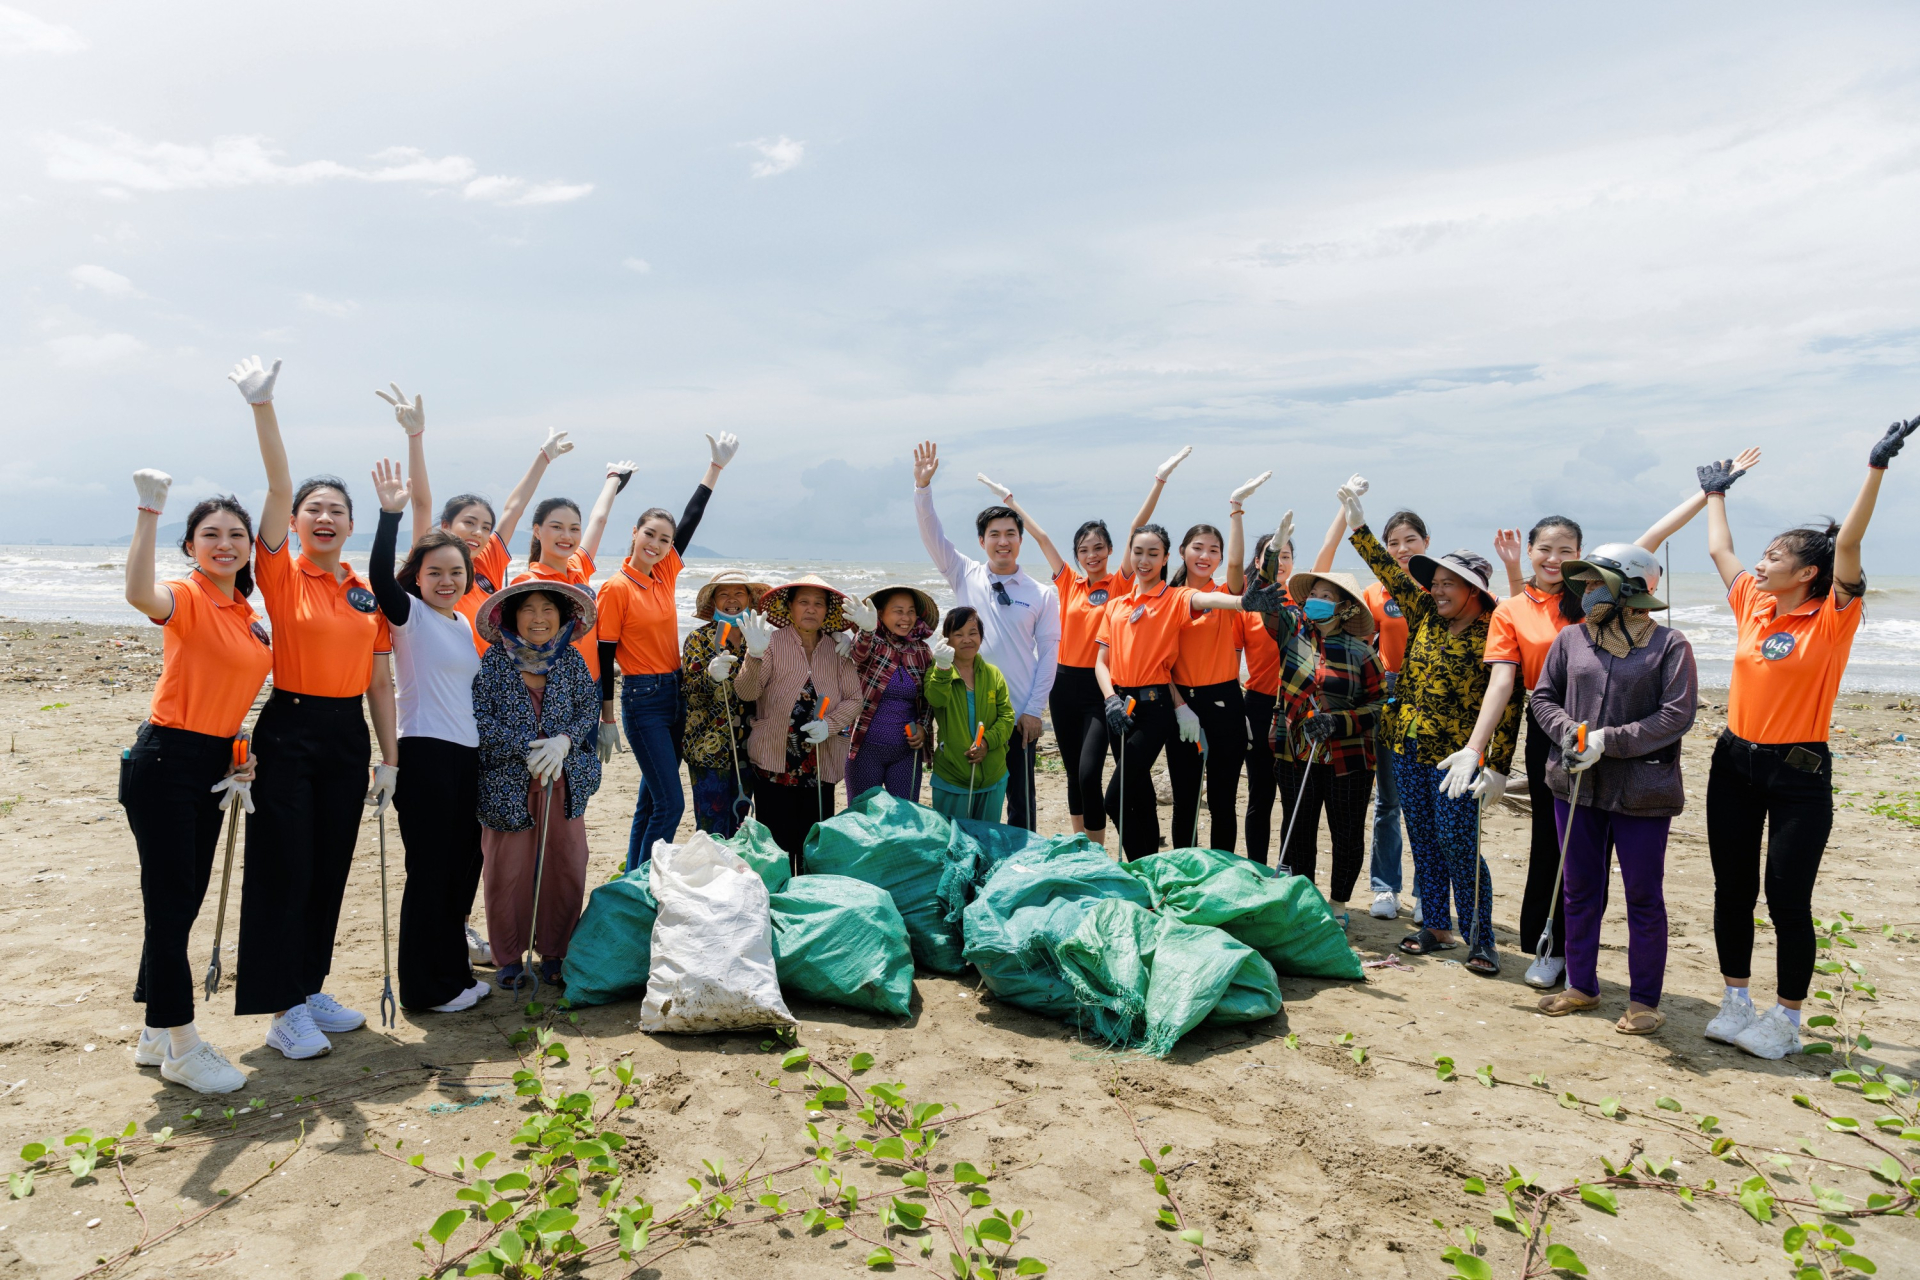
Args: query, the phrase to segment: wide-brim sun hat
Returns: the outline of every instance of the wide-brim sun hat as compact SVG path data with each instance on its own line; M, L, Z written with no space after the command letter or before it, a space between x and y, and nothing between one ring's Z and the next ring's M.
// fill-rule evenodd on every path
M723 569L715 574L707 583L700 588L696 596L695 616L704 621L711 621L714 616L713 598L719 588L730 586L742 586L748 591L750 607L772 589L768 583L750 578L745 572L734 569Z
M1625 607L1652 611L1667 608L1666 603L1636 585L1629 585L1625 576L1614 567L1583 560L1563 562L1562 577L1568 584L1596 578L1604 582L1615 601Z
M789 581L772 587L760 596L757 606L768 622L777 627L791 626L790 600L795 589L814 586L826 593L828 605L823 631L834 632L846 629L845 605L850 598L846 593L817 575L809 573Z
M918 617L930 626L939 627L940 613L934 598L927 592L917 587L902 583L882 585L862 598L878 612L882 598L897 592L907 592L912 596Z
M1318 572L1303 570L1293 574L1287 584L1289 596L1296 604L1304 605L1313 586L1319 582L1324 582L1338 590L1344 601L1351 603L1358 610L1342 625L1347 634L1364 639L1371 639L1377 631L1377 622L1365 601L1362 591L1353 575L1341 572Z
M500 622L505 610L515 598L537 591L544 591L572 607L571 620L575 622L575 638L591 635L596 615L596 606L593 594L580 586L556 580L530 579L500 589L487 598L476 612L474 622L476 632L489 643L498 643L500 636Z
M1496 606L1497 600L1490 588L1491 563L1476 553L1464 549L1452 551L1438 557L1422 554L1413 555L1406 566L1409 574L1424 588L1430 591L1435 571L1444 568L1464 580L1478 592L1485 608L1490 611Z

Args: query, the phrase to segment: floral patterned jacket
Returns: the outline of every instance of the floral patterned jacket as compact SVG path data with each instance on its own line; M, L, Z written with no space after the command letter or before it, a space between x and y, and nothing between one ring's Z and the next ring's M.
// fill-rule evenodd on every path
M534 825L527 800L532 778L525 759L533 739L565 733L572 745L564 766L568 797L566 818L580 818L601 781L601 763L590 742L600 716L599 690L577 650L569 646L551 665L543 694L541 714L536 718L531 695L512 659L497 643L487 650L473 684L474 710L479 736L479 818L484 826L497 831L523 831Z
M686 715L683 738L683 757L690 764L715 771L734 768L732 752L737 744L743 759L754 705L736 697L730 681L725 687L715 684L705 669L720 652L717 642L718 623L710 621L692 631L683 643L682 686L685 695ZM738 659L745 659L745 643L737 628L731 629L726 648Z

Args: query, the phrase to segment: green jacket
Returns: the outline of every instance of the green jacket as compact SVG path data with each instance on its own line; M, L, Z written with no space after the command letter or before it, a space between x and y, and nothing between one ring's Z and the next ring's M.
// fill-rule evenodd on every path
M1016 724L1007 682L997 668L977 656L974 662L975 718L969 719L966 686L953 669L930 668L926 678L925 697L934 715L937 728L937 745L933 762L933 773L951 785L963 788L972 785L990 787L1006 775L1006 750ZM975 767L964 756L974 740L977 723L985 723L985 756Z

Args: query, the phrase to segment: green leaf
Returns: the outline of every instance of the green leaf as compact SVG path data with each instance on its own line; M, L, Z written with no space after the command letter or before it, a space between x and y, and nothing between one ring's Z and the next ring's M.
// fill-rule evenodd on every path
M810 1060L810 1051L803 1047L791 1050L783 1056L781 1064L782 1070L793 1071L805 1066Z
M849 1072L856 1074L865 1072L875 1065L875 1056L867 1052L853 1054L849 1061Z
M1158 1220L1164 1225L1177 1228L1179 1224L1177 1215L1169 1208L1160 1208L1157 1213Z
M1616 1116L1620 1109L1620 1100L1612 1097L1606 1097L1601 1100L1600 1107L1601 1114L1608 1119Z
M1496 1082L1493 1065L1487 1064L1476 1069L1474 1075L1485 1087L1493 1088Z
M1618 1202L1616 1193L1609 1187L1597 1184L1588 1183L1579 1185L1581 1199L1586 1203L1611 1215L1618 1215Z
M927 1211L927 1206L894 1198L889 1207L896 1218L909 1229L919 1229Z
M894 1254L889 1248L882 1246L876 1248L866 1256L865 1263L870 1268L892 1267L894 1260Z
M1003 1219L990 1217L982 1220L977 1224L977 1232L981 1240L991 1240L1001 1243L1009 1243L1012 1238L1012 1227Z
M15 1200L27 1198L32 1194L35 1174L31 1171L16 1173L9 1173L8 1178L9 1197Z
M509 1228L502 1233L495 1247L500 1251L507 1261L517 1265L524 1255L526 1242L516 1230Z
M1486 1191L1486 1185L1485 1180L1477 1176L1465 1178L1462 1189L1466 1194L1484 1195Z
M1896 1160L1889 1156L1884 1158L1873 1170L1874 1174L1888 1182L1897 1185L1900 1181L1904 1171Z
M1490 1214L1496 1222L1519 1231L1521 1225L1517 1216L1511 1196L1504 1196L1502 1203L1494 1206Z
M1297 1051L1299 1047L1298 1038L1298 1034L1289 1032L1284 1038L1283 1042L1288 1049Z
M970 1163L963 1161L956 1163L953 1169L953 1177L956 1182L983 1184L989 1180L987 1176L979 1171Z
M428 1233L438 1244L445 1245L459 1225L468 1218L465 1210L448 1210L438 1217L430 1228Z
M1196 1248L1202 1248L1204 1244L1203 1231L1196 1229L1187 1229L1179 1232L1178 1237Z
M1350 1055L1357 1065L1363 1065L1367 1059L1368 1051L1365 1046L1356 1046L1351 1050Z
M1578 1257L1574 1250L1568 1246L1555 1244L1548 1245L1545 1251L1545 1259L1550 1268L1576 1275L1589 1275L1588 1269Z
M1454 1269L1451 1275L1459 1280L1492 1280L1492 1271L1490 1265L1484 1260L1453 1245L1442 1252L1442 1260L1450 1264Z
M1683 1109L1677 1100L1669 1096L1661 1096L1656 1101L1656 1107L1663 1110L1679 1112Z
M1810 1041L1803 1045L1802 1052L1808 1054L1832 1054L1834 1045L1824 1041Z
M1877 1266L1870 1260L1861 1254L1850 1252L1844 1252L1839 1255L1841 1264L1867 1275L1877 1274Z
M38 1161L46 1155L48 1149L45 1144L38 1142L30 1142L21 1149L20 1155L21 1159L30 1163Z
M1046 1264L1037 1259L1030 1257L1024 1257L1019 1260L1014 1272L1018 1276L1043 1275L1047 1270Z
M872 1153L876 1159L898 1162L906 1158L906 1150L904 1142L899 1137L888 1137L877 1141L872 1148Z
M1436 1078L1441 1081L1449 1081L1455 1077L1455 1061L1450 1057L1442 1055L1434 1058Z
M1739 1202L1744 1210L1758 1223L1764 1224L1772 1220L1772 1209L1776 1198L1764 1179L1756 1175L1741 1184L1738 1195Z
M1808 1027L1826 1027L1836 1025L1836 1018L1829 1014L1818 1014L1804 1019L1804 1025Z
M1559 1095L1558 1102L1563 1108L1572 1109L1578 1109L1580 1102L1577 1096L1570 1091L1564 1091Z
M1858 1132L1860 1127L1858 1120L1851 1117L1830 1117L1827 1121L1827 1129L1842 1132Z
M1848 1200L1844 1193L1834 1188L1820 1186L1809 1179L1809 1187L1813 1192L1820 1211L1824 1213L1842 1213L1847 1211Z
M923 1190L927 1188L928 1180L927 1175L924 1171L916 1170L911 1170L901 1176L903 1184Z

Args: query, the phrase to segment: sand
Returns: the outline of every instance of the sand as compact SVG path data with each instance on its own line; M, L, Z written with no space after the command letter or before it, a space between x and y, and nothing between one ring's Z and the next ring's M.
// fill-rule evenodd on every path
M919 975L915 1015L906 1023L800 1003L801 1041L823 1056L872 1052L877 1077L974 1115L947 1134L946 1158L1000 1166L995 1202L1032 1215L1023 1248L1063 1277L1201 1275L1195 1255L1154 1219L1161 1208L1119 1098L1153 1147L1171 1143L1171 1185L1219 1276L1443 1276L1445 1239L1429 1220L1474 1225L1494 1275L1519 1275L1520 1237L1490 1223L1488 1198L1462 1193L1463 1178L1501 1179L1510 1163L1556 1187L1599 1175L1640 1139L1648 1156L1680 1156L1691 1179L1747 1177L1657 1126L1559 1107L1553 1091L1620 1099L1631 1115L1667 1094L1746 1145L1789 1153L1782 1190L1803 1195L1808 1176L1862 1201L1877 1185L1855 1170L1808 1169L1800 1139L1839 1160L1874 1163L1790 1099L1800 1091L1863 1121L1879 1110L1825 1080L1826 1058L1760 1062L1701 1038L1719 997L1710 929L1711 876L1699 807L1724 695L1711 691L1684 752L1692 808L1676 822L1667 878L1673 937L1662 1033L1633 1039L1611 1029L1625 1001L1624 924L1616 888L1602 943L1603 1016L1539 1017L1513 937L1524 863L1525 817L1505 806L1487 821L1504 974L1486 981L1439 957L1371 970L1364 984L1284 979L1285 1013L1247 1028L1200 1028L1164 1062L1107 1053L1058 1024L991 1001L972 979ZM423 1269L413 1245L458 1188L374 1151L424 1152L433 1170L508 1144L525 1106L510 1095L450 1113L428 1109L495 1091L518 1064L506 1036L528 1021L500 995L465 1015L402 1014L397 1028L341 1034L330 1057L294 1064L263 1047L264 1019L231 1017L232 951L224 989L199 1027L251 1075L232 1128L219 1107L131 1064L141 1011L130 1000L141 926L135 849L114 797L117 755L143 717L159 657L152 628L0 623L0 719L10 747L0 768L0 872L7 886L0 938L0 1138L7 1152L76 1131L177 1128L181 1145L140 1155L123 1172L155 1233L265 1175L251 1191L115 1272L151 1276L414 1276ZM704 1159L784 1165L801 1158L805 1105L755 1082L780 1065L759 1034L650 1038L635 1030L636 1003L584 1010L558 1029L575 1054L560 1078L583 1086L586 1060L624 1054L641 1077L640 1104L619 1121L628 1186L675 1204ZM1912 790L1920 714L1900 698L1849 695L1836 712L1840 808L1814 907L1824 917L1846 909L1875 931L1852 955L1879 984L1869 1059L1912 1075L1920 1010L1914 827L1868 810L1880 790ZM1556 1210L1557 1236L1603 1276L1786 1275L1778 1223L1762 1228L1725 1201L1685 1208L1667 1196L1625 1193L1619 1218L1581 1207ZM0 1274L73 1277L140 1240L142 1224L110 1163L86 1179L43 1172L30 1198L0 1202ZM644 1274L813 1276L861 1273L867 1248L837 1232L811 1236L788 1224L723 1231ZM330 992L371 1014L381 987L378 861L369 819L353 872ZM622 754L587 813L596 884L623 853L637 773ZM1912 1222L1880 1219L1852 1227L1883 1276L1920 1274ZM1385 959L1410 924L1356 916L1351 939L1367 960ZM1042 827L1065 828L1064 788L1056 770L1042 774ZM199 973L212 938L217 875L190 953ZM1772 943L1761 933L1756 990L1771 993ZM1348 1031L1373 1053L1363 1065L1333 1043ZM1444 1053L1461 1074L1443 1083L1428 1063ZM1489 1090L1469 1074L1486 1063L1503 1083ZM869 1189L882 1179L856 1164L846 1176ZM238 874L226 942L237 929Z

